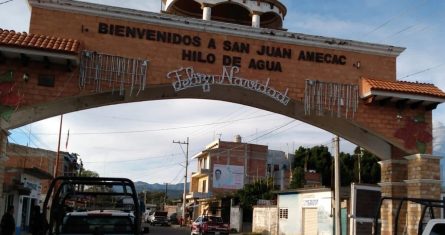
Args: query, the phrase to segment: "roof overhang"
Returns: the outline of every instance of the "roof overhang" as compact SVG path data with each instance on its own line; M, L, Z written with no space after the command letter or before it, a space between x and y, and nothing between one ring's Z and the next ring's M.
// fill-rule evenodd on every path
M30 168L24 168L23 172L26 174L33 176L39 179L52 179L53 177L52 175L47 172L44 171L38 168L34 167Z
M439 103L445 103L445 98L438 97L425 95L421 95L409 93L394 92L378 90L372 90L364 94L362 98L366 100L367 103L377 102L383 105L384 104L390 102L395 103L399 105L406 105L410 106L414 108L418 106L423 106L428 108L426 109L435 109Z
M46 57L49 61L51 63L66 65L68 64L75 65L79 65L79 56L75 54L56 53L54 52L24 48L20 48L4 46L0 46L0 51L2 55L7 58L20 58L24 55L30 59L36 61L40 61L44 62Z
M192 157L191 159L195 159L207 154L209 152L205 150L204 150L202 151L201 151L193 156Z

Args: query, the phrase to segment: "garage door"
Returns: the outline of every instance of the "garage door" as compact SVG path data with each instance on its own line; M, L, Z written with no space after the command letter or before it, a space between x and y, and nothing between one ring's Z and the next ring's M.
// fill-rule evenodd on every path
M318 223L317 208L304 208L303 211L303 234L306 235L317 235L318 231Z

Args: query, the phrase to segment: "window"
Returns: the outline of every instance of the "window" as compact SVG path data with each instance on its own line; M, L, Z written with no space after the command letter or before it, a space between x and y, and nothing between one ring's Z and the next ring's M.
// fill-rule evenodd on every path
M206 185L207 185L207 181L205 180L203 180L202 183L202 191L200 192L207 192Z
M66 217L62 229L62 231L66 233L81 233L90 234L98 229L102 232L117 234L128 234L133 232L133 222L129 216L99 216L90 215L86 216L72 216Z
M280 208L279 211L279 218L282 219L288 219L288 208Z
M445 233L443 233L445 230L445 224L438 224L434 225L432 229L430 234L433 235L440 235Z

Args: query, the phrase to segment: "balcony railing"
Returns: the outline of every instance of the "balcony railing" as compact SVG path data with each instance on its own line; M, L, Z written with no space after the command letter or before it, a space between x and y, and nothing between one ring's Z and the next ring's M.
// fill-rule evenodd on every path
M211 192L190 192L186 195L186 199L202 199L209 198L213 195L212 194Z
M194 172L192 173L192 177L196 177L209 176L210 174L210 169L208 169L202 168L197 171L199 172Z

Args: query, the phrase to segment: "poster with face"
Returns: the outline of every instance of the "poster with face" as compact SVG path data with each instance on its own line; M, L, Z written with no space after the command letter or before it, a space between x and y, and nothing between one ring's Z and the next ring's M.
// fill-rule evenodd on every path
M244 182L244 166L230 165L223 165L215 164L213 168L213 188L228 189L239 189L243 188Z

